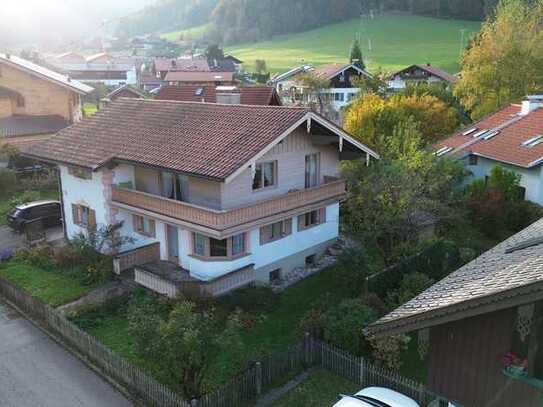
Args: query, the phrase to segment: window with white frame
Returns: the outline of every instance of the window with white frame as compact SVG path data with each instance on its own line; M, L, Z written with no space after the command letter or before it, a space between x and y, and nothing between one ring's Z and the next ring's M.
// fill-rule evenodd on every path
M213 258L220 259L226 259L233 258L244 255L247 251L246 234L242 233L225 239L217 239L203 235L199 233L193 233L193 254L199 257L213 259Z
M260 163L255 165L255 172L253 180L252 190L258 190L271 187L276 186L277 182L277 161L272 161L270 162Z
M344 93L334 93L334 100L338 102L343 102L344 100Z
M292 233L292 219L287 219L282 221L267 225L260 228L260 244L262 245L284 238Z

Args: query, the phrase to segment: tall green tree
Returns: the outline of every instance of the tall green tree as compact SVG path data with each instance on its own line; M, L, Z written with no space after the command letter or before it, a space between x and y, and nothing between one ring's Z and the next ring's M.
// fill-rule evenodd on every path
M359 41L358 39L355 39L352 45L350 52L350 62L351 64L355 64L362 69L365 69L365 65L363 60L363 56Z
M543 86L543 0L528 1L524 0L502 0L498 6L495 15L489 17L483 25L481 32L474 38L469 49L464 54L461 61L461 78L455 88L455 94L467 110L471 112L472 118L477 119L523 97L528 94L541 91Z

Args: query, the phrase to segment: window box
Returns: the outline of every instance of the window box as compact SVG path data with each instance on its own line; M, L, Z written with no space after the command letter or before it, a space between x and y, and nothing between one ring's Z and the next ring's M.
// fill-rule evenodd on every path
M523 374L517 373L515 373L507 369L503 369L503 374L508 377L519 381L533 387L543 390L543 380Z

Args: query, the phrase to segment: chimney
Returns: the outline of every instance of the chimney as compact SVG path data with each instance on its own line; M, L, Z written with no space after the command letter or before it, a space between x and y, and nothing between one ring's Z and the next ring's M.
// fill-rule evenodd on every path
M543 95L529 95L523 100L520 114L524 116L539 108L543 107Z
M216 89L216 102L220 104L241 104L241 97L240 90L235 86L217 86Z

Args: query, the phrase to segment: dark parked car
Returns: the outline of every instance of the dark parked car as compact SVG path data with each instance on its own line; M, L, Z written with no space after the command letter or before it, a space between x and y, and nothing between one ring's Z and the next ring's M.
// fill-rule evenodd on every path
M9 226L15 230L22 232L24 231L27 224L32 222L41 220L44 228L60 225L62 220L60 201L48 200L43 201L37 201L19 205L7 215L7 222Z

